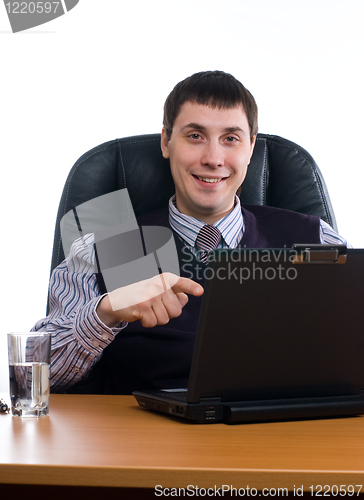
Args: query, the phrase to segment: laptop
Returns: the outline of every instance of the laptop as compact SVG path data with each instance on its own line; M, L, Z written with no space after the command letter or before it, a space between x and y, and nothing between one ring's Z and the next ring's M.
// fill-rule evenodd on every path
M209 265L205 271L206 283L189 380L187 388L133 393L141 407L201 423L233 423L333 417L364 414L364 249L347 249L342 245L296 245L291 249L251 249L217 250L209 254Z

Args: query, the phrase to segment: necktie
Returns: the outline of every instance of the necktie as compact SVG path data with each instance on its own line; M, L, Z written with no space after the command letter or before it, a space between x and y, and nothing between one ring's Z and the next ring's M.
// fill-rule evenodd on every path
M207 263L208 252L213 249L217 248L218 245L221 239L221 234L219 230L215 227L211 225L205 225L200 231L197 236L196 240L195 245L199 251L199 257L202 262Z

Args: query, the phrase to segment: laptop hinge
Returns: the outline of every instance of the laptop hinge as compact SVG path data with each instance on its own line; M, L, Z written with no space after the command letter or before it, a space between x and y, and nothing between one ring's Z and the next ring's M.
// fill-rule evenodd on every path
M346 262L347 254L347 249L346 245L341 245L301 244L295 244L292 248L297 252L292 261L294 264L305 263L332 263L343 264Z
M222 400L222 398L221 397L209 398L202 398L204 397L200 398L199 403L202 404L206 405L206 404L210 405L211 404L221 404Z

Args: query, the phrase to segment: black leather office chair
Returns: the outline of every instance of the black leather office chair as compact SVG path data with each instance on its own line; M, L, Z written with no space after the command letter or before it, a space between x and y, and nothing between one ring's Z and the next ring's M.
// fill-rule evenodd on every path
M60 221L67 212L87 201L120 189L127 188L136 217L137 216L166 206L170 197L174 192L174 186L169 167L169 161L163 158L160 147L160 134L151 134L117 139L100 145L85 153L74 165L66 181L59 207L56 224L52 262L51 266L52 270L64 259L60 233ZM243 184L240 197L243 203L274 206L320 217L331 225L336 230L336 221L325 183L319 169L310 154L298 145L281 137L263 134L258 134L256 143L246 179Z

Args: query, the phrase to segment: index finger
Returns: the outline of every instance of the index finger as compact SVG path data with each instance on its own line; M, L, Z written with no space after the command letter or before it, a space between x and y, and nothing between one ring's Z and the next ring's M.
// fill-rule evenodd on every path
M202 286L191 279L180 277L176 283L176 284L171 287L174 293L181 293L181 292L189 294L196 296L199 296L203 294L204 290Z

